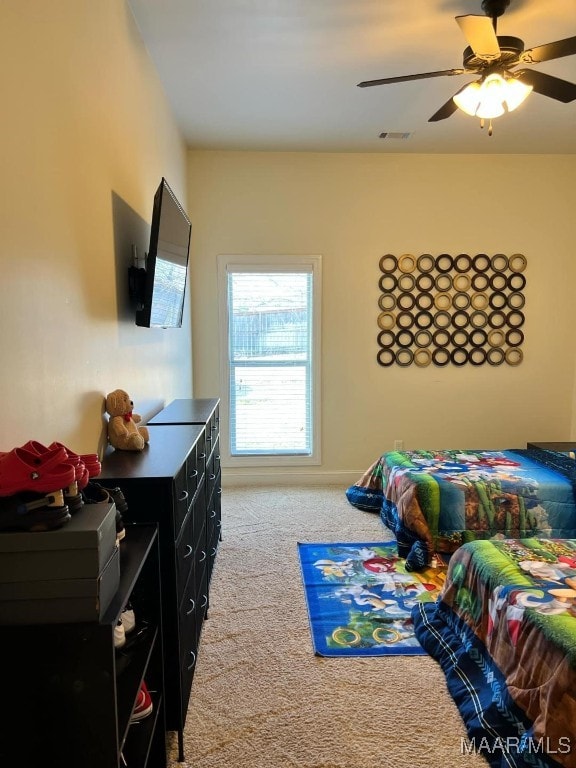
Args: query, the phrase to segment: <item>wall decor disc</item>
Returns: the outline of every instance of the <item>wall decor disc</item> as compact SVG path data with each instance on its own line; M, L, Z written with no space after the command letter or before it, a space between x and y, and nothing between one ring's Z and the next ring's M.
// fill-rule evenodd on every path
M433 337L434 344L438 347L446 347L450 343L451 339L451 335L446 329L440 329L434 332Z
M379 346L385 349L391 348L394 344L396 339L395 334L388 330L384 330L379 333L377 338Z
M414 313L407 311L400 311L396 317L396 322L399 328L404 329L411 328L414 324Z
M503 254L495 254L491 260L491 266L494 271L499 272L503 272L507 270L509 266L509 261L507 257Z
M452 296L452 301L453 305L456 309L463 310L467 309L471 303L471 298L467 293L463 292L457 292Z
M519 329L514 328L507 331L506 336L506 342L509 346L514 347L520 347L524 341L524 333Z
M486 351L481 347L476 347L470 351L469 356L469 361L471 364L476 366L481 365L486 361Z
M415 322L419 329L429 329L433 322L433 318L432 314L428 311L421 311L416 314L415 318Z
M416 304L416 300L413 294L406 292L401 292L397 297L397 306L402 310L409 310L413 308Z
M447 274L439 274L435 279L435 286L438 291L443 292L449 291L452 287L453 284L451 276Z
M393 293L384 293L379 297L378 304L382 311L388 311L393 310L396 306L396 299Z
M498 329L494 329L489 332L488 337L488 342L491 347L501 347L505 342L505 334L502 330Z
M413 352L409 349L403 348L396 353L396 363L403 367L409 366L413 362L414 356Z
M432 290L434 288L435 284L434 278L428 274L422 274L417 277L416 281L416 285L419 290L424 292Z
M525 297L523 293L517 292L513 292L508 295L507 302L509 307L513 309L522 309L525 304Z
M467 350L460 347L456 347L451 351L450 355L450 359L453 364L457 366L461 366L467 363L469 358L469 354Z
M447 310L451 307L452 303L452 298L449 293L442 292L435 295L434 300L434 304L437 309L442 310Z
M390 330L395 326L396 322L396 318L394 314L390 312L381 312L378 317L377 322L378 326L383 330Z
M401 274L398 278L398 286L401 291L409 292L413 291L416 283L415 279L412 274Z
M395 354L392 350L388 349L380 349L377 355L377 360L380 365L386 367L390 366L394 363L396 358Z
M468 291L471 285L471 277L467 274L456 274L453 279L453 286L456 291L463 292Z
M525 256L521 254L515 254L510 257L509 262L509 267L511 271L515 273L519 273L523 272L526 268L527 264L527 260Z
M473 330L469 335L469 343L475 347L483 347L487 340L487 333L483 329L479 328Z
M499 291L495 291L490 295L489 302L491 308L497 310L502 309L507 306L508 301L507 296L503 292Z
M493 347L488 350L486 355L487 361L490 365L495 366L500 365L504 361L505 357L505 353L501 348L497 347Z
M507 317L504 312L499 310L495 310L489 314L488 321L490 327L494 329L499 329L505 326L507 321Z
M470 324L475 328L481 328L485 327L488 323L488 317L485 311L478 310L474 310L470 315Z
M431 292L421 292L416 297L416 304L419 309L423 310L427 310L434 306L434 298Z
M490 278L489 283L491 288L495 291L502 291L507 285L507 278L503 273L495 272Z
M479 273L483 273L490 268L491 262L490 258L485 254L478 254L472 258L472 266L474 270Z
M390 273L394 272L397 268L398 262L395 256L391 254L386 254L380 258L379 264L380 270L384 273Z
M518 365L522 362L523 358L523 353L521 349L517 348L509 348L506 352L505 357L506 361L509 365L514 366Z
M482 310L486 309L489 305L489 299L487 293L482 292L472 294L470 301L472 308L478 310Z
M471 268L472 264L472 260L470 256L466 254L459 254L454 260L454 269L459 273L467 273Z
M399 347L406 348L410 347L414 342L414 334L410 330L404 329L398 333L396 337L396 341Z
M414 336L414 342L417 347L421 348L425 348L430 346L432 342L432 337L431 333L427 330L418 330Z
M417 266L418 270L422 273L426 273L430 272L434 269L435 263L433 256L430 254L423 254L417 258Z
M451 271L453 267L454 261L452 257L448 254L440 254L436 259L436 268L438 272L443 273L447 273Z
M469 334L465 330L461 329L456 329L451 335L450 340L452 344L456 347L463 347L469 343Z
M507 277L507 287L513 291L522 291L526 284L526 279L524 275L519 273L515 273Z
M488 288L490 284L490 280L488 276L482 273L473 275L471 283L474 290L480 292L484 291Z
M427 349L417 349L414 354L414 361L416 365L420 367L424 367L428 366L431 362L432 357L430 351Z
M525 316L521 311L517 310L513 310L508 313L507 318L507 322L510 327L515 329L522 327L525 321Z
M455 328L460 329L464 328L468 326L470 322L470 317L468 313L464 311L460 310L455 312L452 316L452 323Z
M410 254L405 254L399 257L398 263L398 267L400 271L406 273L413 272L416 267L416 260L414 256Z
M396 276L390 274L386 274L381 276L379 280L379 287L382 292L389 292L394 291L397 287L397 280Z
M439 311L435 313L433 322L435 327L439 329L445 329L449 327L453 321L452 317L449 312L443 311Z
M438 348L433 351L432 356L432 360L434 364L440 367L447 365L450 361L450 354L448 350L444 348Z

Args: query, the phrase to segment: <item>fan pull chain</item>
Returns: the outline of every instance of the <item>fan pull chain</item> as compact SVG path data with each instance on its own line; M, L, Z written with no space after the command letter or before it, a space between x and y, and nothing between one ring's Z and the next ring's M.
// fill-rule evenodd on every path
M493 132L492 119L490 119L489 122L488 131L488 135L492 137ZM484 118L480 118L480 128L483 129L485 124Z

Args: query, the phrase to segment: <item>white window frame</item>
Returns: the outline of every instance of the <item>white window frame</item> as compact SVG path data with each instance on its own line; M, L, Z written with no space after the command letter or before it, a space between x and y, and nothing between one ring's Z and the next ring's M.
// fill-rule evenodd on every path
M303 466L321 464L321 405L320 401L321 383L321 282L322 260L320 255L297 256L293 255L218 255L218 278L220 355L221 427L221 441L220 450L222 466L227 467ZM286 455L230 456L230 375L228 337L229 324L228 307L228 272L297 272L299 267L304 267L312 271L312 322L311 403L312 453L306 456L300 455Z

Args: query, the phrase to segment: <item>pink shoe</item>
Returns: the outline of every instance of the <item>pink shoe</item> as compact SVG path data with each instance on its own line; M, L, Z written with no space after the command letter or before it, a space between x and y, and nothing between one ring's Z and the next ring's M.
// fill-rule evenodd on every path
M25 491L30 491L40 493L48 493L66 488L75 482L75 467L68 462L65 450L59 448L48 450L40 455L26 448L22 447L0 455L0 497L10 496Z

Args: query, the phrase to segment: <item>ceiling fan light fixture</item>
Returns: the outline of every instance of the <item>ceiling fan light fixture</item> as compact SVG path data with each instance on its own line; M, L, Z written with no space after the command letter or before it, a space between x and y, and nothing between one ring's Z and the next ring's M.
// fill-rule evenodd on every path
M510 112L517 108L526 98L532 90L532 86L527 85L512 77L505 78L497 73L492 73L482 80L470 84L452 98L456 106L467 114L485 119L491 119L503 115L506 111Z

